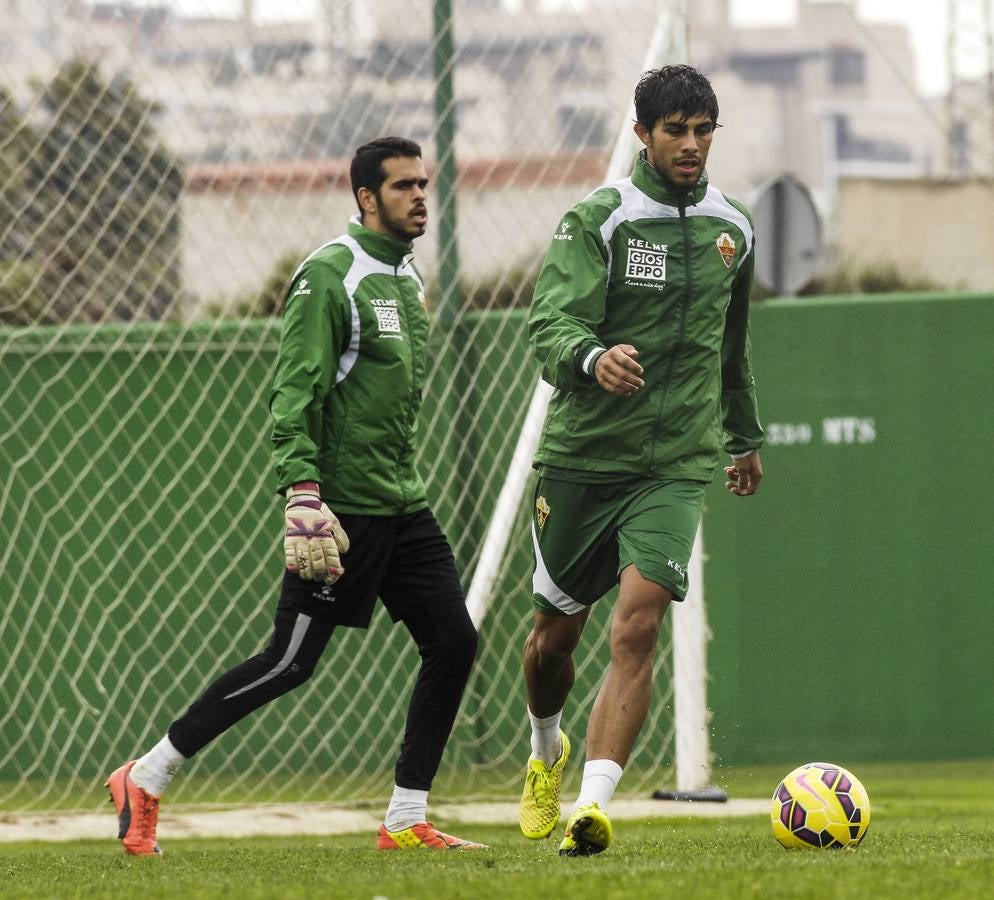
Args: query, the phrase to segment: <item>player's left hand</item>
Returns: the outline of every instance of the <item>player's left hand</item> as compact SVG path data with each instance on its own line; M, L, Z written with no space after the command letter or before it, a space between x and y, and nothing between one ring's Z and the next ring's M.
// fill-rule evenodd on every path
M734 460L732 465L725 467L724 471L727 479L725 486L730 492L739 496L748 496L755 494L763 477L763 469L758 450L746 456Z

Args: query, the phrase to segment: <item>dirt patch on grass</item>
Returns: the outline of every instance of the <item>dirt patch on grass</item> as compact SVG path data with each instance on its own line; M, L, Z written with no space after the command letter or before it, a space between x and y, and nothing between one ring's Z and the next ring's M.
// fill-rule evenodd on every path
M298 803L294 804L202 809L163 806L160 816L158 835L162 840L199 837L246 837L259 835L340 834L368 832L373 837L381 821L381 811L357 810L334 804ZM0 816L0 842L95 840L115 840L118 824L111 808L105 813L82 812L10 813ZM767 814L769 809L769 800L730 800L724 803L663 801L620 797L612 802L609 810L612 820L646 820L667 817L722 817ZM517 802L489 802L472 804L440 804L430 806L431 819L443 828L453 824L517 824Z

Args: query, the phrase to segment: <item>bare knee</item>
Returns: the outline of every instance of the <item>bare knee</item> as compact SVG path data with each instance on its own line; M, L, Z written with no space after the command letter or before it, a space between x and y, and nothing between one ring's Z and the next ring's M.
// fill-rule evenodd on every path
M645 579L632 566L622 574L622 588L612 624L611 639L612 659L637 666L653 660L663 618L672 598L671 593L661 586Z
M540 666L544 666L561 664L571 658L574 647L552 635L533 632L526 639L525 653L534 657Z
M629 661L636 664L651 661L654 657L661 625L662 617L652 610L641 610L625 617L620 623L616 621L612 630L611 641L612 659Z
M563 664L570 659L578 643L583 624L577 617L554 617L537 615L535 624L525 641L525 654L535 659L540 666L554 666Z

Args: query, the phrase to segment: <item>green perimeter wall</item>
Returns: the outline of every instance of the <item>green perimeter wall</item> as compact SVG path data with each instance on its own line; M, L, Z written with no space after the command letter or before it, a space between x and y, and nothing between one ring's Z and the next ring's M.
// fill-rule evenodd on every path
M990 612L992 488L986 464L992 437L994 296L767 301L753 308L753 348L763 416L772 428L762 493L744 502L714 487L705 521L706 595L714 638L709 650L714 749L720 764L827 757L841 760L989 756L994 743L991 703L994 657ZM0 380L20 388L0 409L1 533L13 546L0 573L0 588L8 605L0 617L0 654L17 657L16 674L0 683L1 751L17 746L14 776L42 772L71 755L77 775L91 775L86 762L145 747L216 671L256 651L267 633L278 576L280 509L270 492L266 403L280 323L256 320L187 327L164 325L1 333ZM470 573L532 385L526 376L489 395L484 417L472 387L500 377L495 360L521 353L521 311L472 317L446 365L464 382L456 394L426 396L423 464L435 472L429 491L464 572ZM270 710L244 726L242 740L204 751L208 767L279 763L307 741L313 766L364 767L384 755L338 735L381 734L390 758L403 722L403 704L382 704L385 688L372 671L349 672L335 661L336 701L322 707L328 684L315 677L286 727L275 728ZM479 665L447 761L500 759L519 736L522 704L516 646L499 637L530 611L527 596L502 596L485 625ZM354 632L334 636L346 661L372 640L405 671L417 663L402 634L379 613L368 638ZM527 584L529 551L522 546L505 568ZM474 705L494 685L506 705L499 710ZM582 669L593 678L601 666L588 659ZM231 483L219 495L203 485Z
M991 476L994 399L994 296L864 298L768 302L755 305L752 321L753 357L768 445L763 454L766 479L756 497L740 501L713 484L705 519L706 601L714 638L709 649L714 748L720 762L953 758L988 757L994 750L994 633L991 598L994 581L994 480Z

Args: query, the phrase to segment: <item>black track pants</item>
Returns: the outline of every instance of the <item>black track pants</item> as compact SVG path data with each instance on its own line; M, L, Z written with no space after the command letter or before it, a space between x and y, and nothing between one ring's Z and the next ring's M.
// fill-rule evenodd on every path
M336 626L367 627L377 595L381 598L392 618L403 623L417 646L421 662L412 693L395 778L400 787L429 790L448 740L476 652L477 634L468 614L449 545L429 509L405 517L339 516L354 548L344 557L346 573L334 586L321 586L286 572L269 643L265 650L219 676L169 729L170 740L183 756L190 757L250 713L305 682L311 676Z

